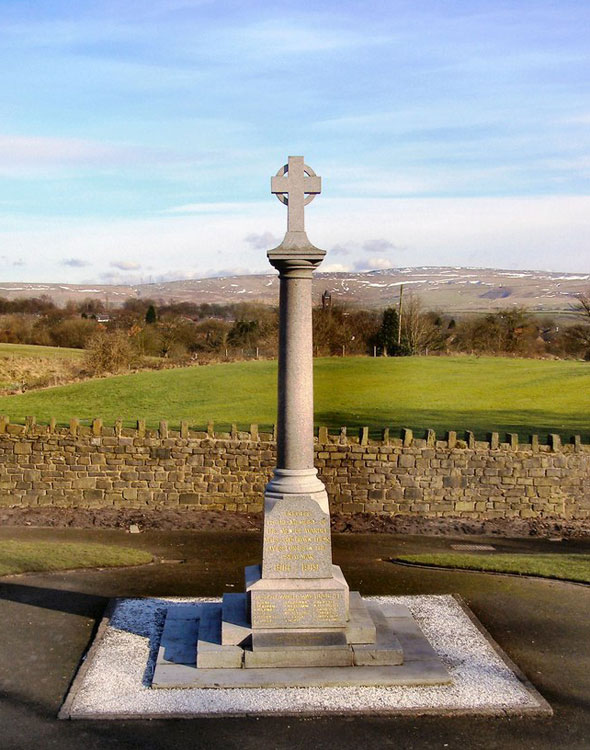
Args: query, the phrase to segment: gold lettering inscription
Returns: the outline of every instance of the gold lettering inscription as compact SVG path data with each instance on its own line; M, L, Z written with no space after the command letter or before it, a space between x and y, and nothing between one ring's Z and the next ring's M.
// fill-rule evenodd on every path
M319 624L323 626L336 625L342 623L344 616L344 600L340 592L277 592L255 595L252 600L253 618L257 626L279 626L283 624L287 626L308 625Z
M309 498L301 498L301 505L290 505L290 501L280 500L265 518L263 568L263 575L278 578L306 578L327 577L331 576L331 546L330 527L328 514L323 512L319 504Z

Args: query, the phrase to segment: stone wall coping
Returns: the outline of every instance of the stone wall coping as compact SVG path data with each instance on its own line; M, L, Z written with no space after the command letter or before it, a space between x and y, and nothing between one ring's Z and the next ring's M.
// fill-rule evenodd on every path
M560 434L550 432L546 442L542 442L538 434L531 434L526 442L520 442L518 434L510 433L489 432L486 440L477 440L473 431L447 431L442 438L432 429L424 429L419 437L417 431L407 428L396 431L391 428L382 428L380 439L371 438L369 426L364 426L355 431L345 426L331 431L327 426L318 426L314 440L316 445L341 448L354 445L396 449L409 449L420 451L431 448L476 451L545 452L590 452L590 443L583 443L580 435L572 435L566 443ZM146 426L146 419L138 419L134 428L123 426L123 421L119 419L112 424L105 424L101 418L90 420L70 419L67 426L59 425L54 417L43 423L38 422L34 416L26 417L24 424L12 423L8 415L0 415L0 436L32 438L56 436L85 437L112 437L150 440L221 441L265 443L276 443L276 428L266 431L260 430L259 425L252 423L247 431L239 430L236 424L232 424L230 431L215 431L213 421L209 421L205 429L193 429L188 420L181 420L179 429L170 428L166 420L160 420L158 428Z

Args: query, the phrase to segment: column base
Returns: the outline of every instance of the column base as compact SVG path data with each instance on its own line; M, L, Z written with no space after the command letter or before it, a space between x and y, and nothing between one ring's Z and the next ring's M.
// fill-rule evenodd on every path
M327 493L324 485L318 477L316 468L304 469L285 469L275 468L273 477L265 487L264 500L265 515L272 509L278 500L292 496L308 496L317 502L323 512L329 514L329 506Z
M292 578L275 579L263 578L260 565L246 567L246 590L248 597L248 609L252 630L281 628L288 630L307 628L317 629L346 627L349 617L349 588L339 567L332 564L332 577L308 579Z

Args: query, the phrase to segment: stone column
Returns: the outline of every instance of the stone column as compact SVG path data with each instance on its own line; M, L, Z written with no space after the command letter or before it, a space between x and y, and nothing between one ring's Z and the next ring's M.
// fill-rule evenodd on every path
M280 309L278 391L277 468L285 469L308 470L313 468L313 395L312 318L311 301L312 269L307 261L275 261L274 266L279 270L280 286Z
M278 366L277 463L273 478L267 486L265 496L267 510L272 509L276 497L288 494L312 494L327 513L327 495L314 467L313 426L313 355L312 332L312 273L322 260L313 256L303 257L296 253L271 252L268 259L279 272L280 287L279 359Z

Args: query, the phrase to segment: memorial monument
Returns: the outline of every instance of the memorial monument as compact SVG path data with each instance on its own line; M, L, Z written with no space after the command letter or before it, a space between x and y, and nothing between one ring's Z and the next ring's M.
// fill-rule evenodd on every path
M287 233L279 246L268 251L269 262L279 271L280 287L277 446L277 466L265 490L262 564L245 568L245 592L224 594L221 603L173 605L168 608L152 687L234 687L340 685L436 684L449 681L448 673L404 606L388 607L364 601L358 592L351 592L341 570L332 561L328 496L314 466L312 322L312 275L326 254L310 243L305 230L304 209L321 191L321 180L300 156L292 156L271 180L271 190L288 209Z

